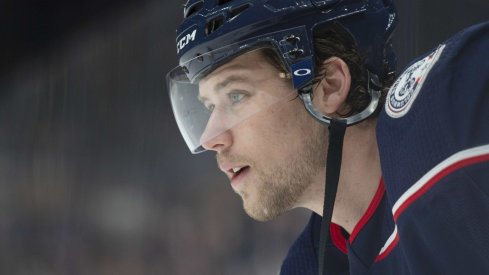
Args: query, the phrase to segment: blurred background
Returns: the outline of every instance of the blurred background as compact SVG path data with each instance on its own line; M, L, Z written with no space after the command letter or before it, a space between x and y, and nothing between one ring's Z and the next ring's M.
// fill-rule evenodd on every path
M43 1L27 0L0 0L0 274L19 275L77 274L118 274L122 275L157 274L276 274L289 246L302 229L309 216L309 211L297 210L272 222L261 223L250 220L242 210L241 201L218 170L212 154L191 155L179 134L171 112L164 80L165 74L176 65L174 40L175 28L182 18L184 1L128 0ZM464 27L489 19L489 4L488 0L402 1L397 2L401 21L394 38L401 69L414 57L430 49Z

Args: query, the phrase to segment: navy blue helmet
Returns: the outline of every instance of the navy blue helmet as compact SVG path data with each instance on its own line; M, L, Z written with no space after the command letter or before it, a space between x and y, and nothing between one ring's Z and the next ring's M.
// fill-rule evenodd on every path
M167 77L173 109L179 127L191 151L195 153L203 151L201 137L210 116L197 100L199 80L221 65L242 54L251 50L266 47L274 49L281 59L291 78L293 87L300 90L310 84L315 75L314 61L313 32L320 26L333 21L341 26L349 33L364 57L369 73L381 79L395 70L395 57L393 53L390 38L397 21L397 17L392 0L232 0L189 0L185 5L183 21L177 30L176 47L180 65L170 72ZM347 124L353 124L371 114L370 110L351 123L347 120ZM377 107L376 101L370 108ZM310 113L307 101L303 99Z
M177 50L180 66L194 58L227 45L235 45L226 52L208 59L198 61L194 64L186 64L189 78L193 79L202 73L212 69L227 59L251 48L260 46L267 43L276 48L289 66L309 58L314 54L312 40L314 31L316 27L333 20L339 23L349 32L366 58L367 67L369 71L381 77L389 72L382 71L388 63L388 70L393 71L395 67L395 60L389 40L397 19L394 6L391 0L312 0L308 1L292 0L263 0L259 1L241 0L189 0L185 6L184 13L184 20L177 30Z

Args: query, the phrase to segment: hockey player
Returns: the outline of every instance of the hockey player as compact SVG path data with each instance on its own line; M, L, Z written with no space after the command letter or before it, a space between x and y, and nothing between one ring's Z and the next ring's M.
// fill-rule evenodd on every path
M167 75L173 111L184 139L193 153L209 150L216 152L219 167L229 177L232 187L242 198L245 211L256 220L269 220L293 208L304 207L313 211L309 224L291 248L282 266L281 274L436 274L485 274L489 272L489 182L489 130L485 126L489 118L489 61L483 56L489 47L489 24L483 24L467 29L415 62L400 76L387 94L394 76L395 60L390 43L390 37L397 20L392 2L388 0L268 1L223 0L212 1L189 0L185 7L185 18L177 33L177 49L180 65Z

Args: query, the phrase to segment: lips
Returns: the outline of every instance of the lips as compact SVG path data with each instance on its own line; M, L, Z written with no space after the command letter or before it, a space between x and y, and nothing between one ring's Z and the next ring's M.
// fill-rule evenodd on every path
M232 168L231 171L236 174L237 173L241 171L244 167L238 167L236 168Z
M241 164L221 163L223 164L219 164L220 170L224 172L227 175L231 182L233 182L237 179L243 174L248 171L249 167L248 165Z
M232 169L232 174L233 172L231 180L233 180L238 177L243 173L247 171L249 168L249 166L243 166L245 167L235 168L237 169Z
M236 190L240 189L243 184L243 181L248 173L250 168L249 166L244 166L235 173L233 173L230 179L231 184L234 189Z

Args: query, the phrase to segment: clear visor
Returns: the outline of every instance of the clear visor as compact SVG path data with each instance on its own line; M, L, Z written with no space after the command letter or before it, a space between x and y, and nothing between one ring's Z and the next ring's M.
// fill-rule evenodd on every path
M218 137L236 127L252 119L258 120L267 115L273 114L273 108L278 108L285 102L292 100L297 97L297 93L294 89L289 75L282 64L278 64L280 59L272 56L276 53L270 49L261 48L246 52L234 58L215 69L209 74L192 81L188 77L186 73L186 65L190 62L196 62L200 59L210 58L215 52L210 52L177 67L167 75L167 79L172 107L179 128L188 146L192 153L198 153L214 147L217 143Z

